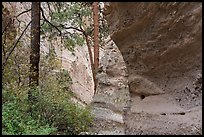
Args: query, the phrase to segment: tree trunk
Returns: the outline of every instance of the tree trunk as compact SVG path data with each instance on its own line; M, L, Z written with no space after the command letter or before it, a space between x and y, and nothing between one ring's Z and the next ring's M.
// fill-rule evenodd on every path
M29 81L31 86L34 85L38 85L39 73L39 68L40 52L40 2L32 2L31 21L31 45L30 62L31 65L30 70L31 74L30 75L30 81Z
M39 75L39 69L40 51L40 2L32 2L31 11L31 43L30 60L30 70L29 83L30 89L31 89L35 89L38 85ZM34 97L32 91L33 90L30 90L28 93L28 98L30 102L34 101Z
M94 74L95 76L98 70L99 62L99 17L98 13L99 9L98 6L98 2L93 2L93 13L94 29ZM95 79L95 84L97 84L97 79ZM96 89L96 86L95 87Z
M95 79L94 67L93 60L92 53L89 41L88 36L84 31L83 35L84 34L86 41L88 49L89 56L91 65L91 68L93 76L94 86L94 91L95 89L95 85L96 87L95 82L96 77Z

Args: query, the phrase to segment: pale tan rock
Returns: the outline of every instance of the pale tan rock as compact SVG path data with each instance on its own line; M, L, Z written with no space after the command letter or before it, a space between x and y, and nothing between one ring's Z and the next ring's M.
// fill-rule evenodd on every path
M98 80L97 89L92 101L92 111L95 116L95 124L93 128L92 129L93 131L100 135L124 135L125 133L124 122L123 116L129 105L129 98L130 100L129 93L127 71L125 64L120 52L113 41L112 41L109 36L106 41L104 49L104 53L100 60L100 61L99 71L96 77Z
M108 15L106 17L108 21L110 33L112 39L118 47L121 52L128 71L128 84L130 89L131 99L131 109L124 117L127 128L126 129L126 134L202 134L201 130L202 128L201 124L202 116L200 112L198 113L193 111L195 107L202 106L202 85L198 82L200 78L197 75L201 74L202 64L202 34L202 4L198 2L194 2L190 3L186 2L147 2L129 2L125 3L115 2L111 2L106 5ZM192 109L191 114L186 113ZM197 87L195 83L199 83Z

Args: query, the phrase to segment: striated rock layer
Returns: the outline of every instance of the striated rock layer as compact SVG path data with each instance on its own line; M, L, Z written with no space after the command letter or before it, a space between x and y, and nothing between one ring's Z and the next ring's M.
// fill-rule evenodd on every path
M124 61L119 50L113 41L109 37L106 42L105 44L104 51L101 51L101 56L98 73L96 77L98 80L97 88L96 92L93 97L92 104L91 102L92 110L92 111L95 116L95 120L94 118L95 123L94 127L92 129L94 133L104 135L110 135L108 134L114 135L121 134L119 135L125 134L124 121L123 116L127 111L129 106L129 100L130 98L129 93L127 69L125 65Z
M121 3L117 2L105 3L106 12L105 12L109 25L112 40L115 42L122 54L128 71L128 83L131 96L131 100L130 111L124 116L126 127L125 134L202 134L202 123L201 125L202 117L202 71L201 73L202 65L202 34L202 3L194 2L156 2L158 3L135 2Z

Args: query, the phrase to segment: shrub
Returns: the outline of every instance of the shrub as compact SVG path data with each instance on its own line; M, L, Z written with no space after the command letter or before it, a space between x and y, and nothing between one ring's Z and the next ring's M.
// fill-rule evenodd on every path
M2 83L3 87L2 110L2 126L3 134L8 135L26 135L24 134L34 135L45 134L43 135L64 134L75 135L81 132L85 132L89 130L90 125L92 122L92 117L88 106L86 107L79 106L70 101L70 98L75 95L71 91L72 80L67 70L60 70L59 72L55 72L52 70L59 70L60 62L56 62L56 58L53 48L47 56L41 55L40 66L39 87L33 90L32 93L33 97L36 98L36 102L32 105L32 117L30 111L29 113L30 104L28 100L28 91L30 90L28 86L29 80L29 67L30 69L29 61L27 56L25 56L29 54L23 54L20 52L16 52L17 56L12 55L9 60L3 72L3 79ZM17 51L23 51L18 49ZM23 45L20 49L24 47Z
M76 135L81 132L85 132L89 131L89 127L91 126L92 121L92 117L88 106L84 107L78 105L71 102L70 98L74 95L71 91L70 86L72 81L70 77L68 72L64 70L61 71L56 73L57 74L50 73L47 75L46 80L41 84L39 88L33 90L34 94L33 94L37 99L35 103L32 107L32 115L28 112L29 108L29 104L27 96L28 87L26 92L18 89L20 91L12 91L6 92L6 90L3 90L3 123L3 134L10 134L14 135L27 134L34 134L32 135L45 134L45 135L54 134ZM14 94L19 92L24 94ZM26 88L23 89L26 90Z
M84 107L78 105L73 103L70 98L74 96L75 95L71 92L70 85L72 84L72 80L70 76L69 75L68 71L64 70L59 71L61 72L56 72L55 74L51 74L47 77L45 82L43 84L40 89L40 94L38 104L36 104L36 108L37 108L39 114L35 114L38 116L40 115L41 119L45 121L50 124L53 124L58 130L58 132L68 134L75 135L89 130L89 128L92 122L92 117L90 112L90 108L88 106Z
M70 102L69 100L63 101L59 101L58 103L52 102L47 102L43 99L41 99L41 100L38 107L36 107L40 110L38 112L40 113L37 115L41 117L41 120L46 121L46 123L52 124L58 129L58 133L59 132L70 135L75 135L81 133L79 132L84 132L89 130L90 125L92 121L92 117L91 115L88 107L83 108L82 106L79 106Z
M57 130L56 128L49 125L33 118L31 117L30 113L27 113L26 111L28 104L29 103L24 100L24 102L10 93L11 92L6 92L3 90L4 99L8 100L7 101L3 103L2 114L2 134L5 135L44 135L42 134L48 135Z

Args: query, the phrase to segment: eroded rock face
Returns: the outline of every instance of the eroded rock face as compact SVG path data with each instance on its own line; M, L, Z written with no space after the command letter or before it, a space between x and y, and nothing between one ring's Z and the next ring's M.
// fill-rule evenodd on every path
M125 66L125 64L121 54L119 50L113 41L112 41L109 36L106 43L103 51L100 52L103 53L103 54L100 60L99 69L98 73L96 77L98 80L97 88L96 92L93 97L92 104L91 102L93 114L95 115L95 124L92 130L97 134L106 135L110 135L125 134L124 121L123 116L130 105L129 106L130 101L129 100L130 98L129 93L127 69Z
M128 81L131 97L131 109L125 117L126 129L126 134L202 134L201 130L202 112L202 84L198 81L202 80L202 62L202 34L202 3L195 2L189 3L186 2L154 3L139 2L119 3L114 2L105 4L107 10L106 15L109 25L111 37L118 47L121 52L127 67L129 76Z

